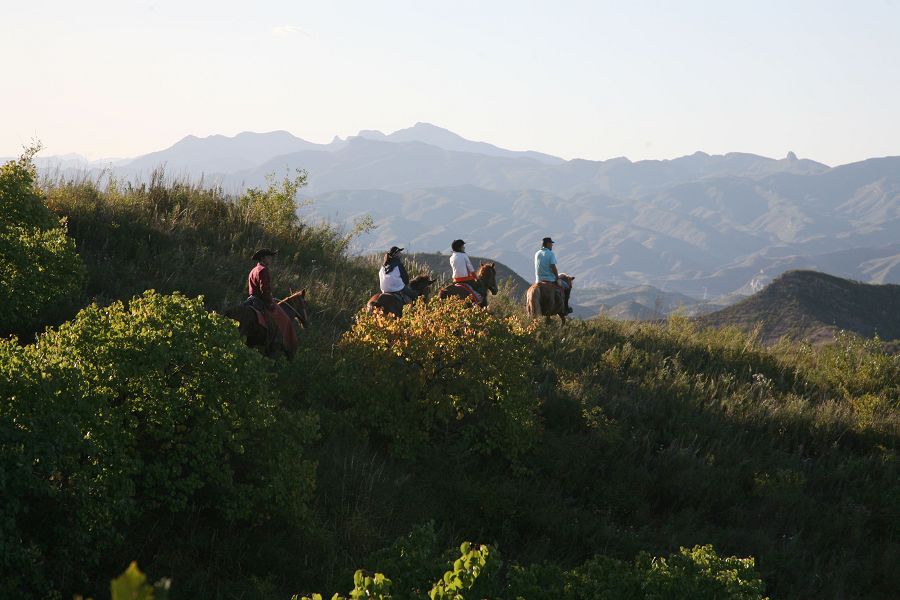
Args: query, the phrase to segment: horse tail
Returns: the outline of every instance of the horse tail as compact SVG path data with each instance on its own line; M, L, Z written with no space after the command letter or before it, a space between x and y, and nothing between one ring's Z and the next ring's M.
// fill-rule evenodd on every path
M375 308L380 308L379 303L381 298L381 294L375 294L369 299L366 305L366 313L370 315L374 312Z
M531 285L526 293L526 305L527 313L531 319L542 316L541 305L541 293L538 285Z

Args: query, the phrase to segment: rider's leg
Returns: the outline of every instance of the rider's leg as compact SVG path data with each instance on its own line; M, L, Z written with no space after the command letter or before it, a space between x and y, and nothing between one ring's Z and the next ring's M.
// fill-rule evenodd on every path
M405 285L402 291L401 289L401 294L408 298L410 301L414 301L420 295L408 285Z
M558 288L562 291L563 295L564 303L564 308L565 314L569 314L573 312L573 310L569 305L569 299L571 291L571 285L563 279L560 279L557 284Z

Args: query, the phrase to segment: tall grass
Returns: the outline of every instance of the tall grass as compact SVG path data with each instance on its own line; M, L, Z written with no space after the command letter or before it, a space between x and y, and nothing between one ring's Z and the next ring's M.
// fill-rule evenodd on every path
M156 170L145 184L106 178L44 178L42 186L51 210L68 218L69 230L89 271L84 299L104 303L117 299L126 299L151 287L161 292L179 291L192 296L202 294L209 309L221 310L240 301L247 295L246 277L253 264L250 257L259 247L271 247L280 251L273 269L276 295L286 295L289 291L308 287L314 319L320 323L344 326L364 301L375 276L347 252L353 234L342 232L327 224L309 224L296 218L293 196L303 181L271 181L266 189L252 189L241 195L227 194L220 188L205 188L203 182L167 178L162 170ZM257 210L253 204L262 204L266 211Z

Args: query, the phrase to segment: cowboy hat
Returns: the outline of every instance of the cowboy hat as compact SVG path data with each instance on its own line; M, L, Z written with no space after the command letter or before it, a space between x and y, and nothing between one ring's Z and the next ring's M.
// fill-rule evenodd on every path
M277 251L266 248L262 248L253 254L252 260L259 260L265 257L269 256L273 256L277 255Z

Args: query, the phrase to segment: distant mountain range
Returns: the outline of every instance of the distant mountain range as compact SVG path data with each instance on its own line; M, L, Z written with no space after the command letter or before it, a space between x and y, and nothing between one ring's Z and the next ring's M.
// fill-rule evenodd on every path
M265 184L265 176L307 169L310 185L302 192L314 201L303 216L343 224L368 213L378 227L357 241L361 252L381 251L395 244L420 252L446 251L452 238L464 237L473 253L496 258L530 280L533 256L543 236L552 235L563 270L578 275L580 287L606 285L628 288L646 285L703 299L751 294L788 269L814 269L870 283L900 283L900 157L876 158L835 168L790 154L778 160L750 154L709 155L701 152L670 160L566 160L538 152L516 151L469 140L430 124L422 123L387 135L373 130L325 144L310 143L286 132L244 133L234 136L187 137L165 150L106 166L119 177L144 178L161 165L169 175L204 179L233 191ZM41 166L63 172L96 168L91 165L72 166L71 156L67 162L45 159Z
M731 325L750 332L759 324L760 340L764 343L774 343L783 336L796 340L818 343L830 341L838 330L845 330L869 337L877 335L884 340L900 340L900 285L872 285L840 278L818 272L797 270L784 273L758 293L720 311L699 317L697 321L702 325L719 327Z

